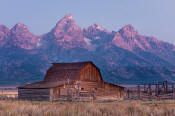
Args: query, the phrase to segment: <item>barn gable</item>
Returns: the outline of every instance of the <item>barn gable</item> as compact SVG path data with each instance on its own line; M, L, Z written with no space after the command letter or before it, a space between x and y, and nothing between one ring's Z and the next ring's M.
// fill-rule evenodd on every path
M98 68L92 63L88 63L86 66L81 69L80 76L79 80L82 81L96 81L97 82L102 81L102 77Z
M79 79L81 71L83 68L90 64L92 64L92 62L76 62L72 63L53 63L53 66L48 70L44 79L44 81L48 82L63 81L67 80L69 79L70 81L77 80Z

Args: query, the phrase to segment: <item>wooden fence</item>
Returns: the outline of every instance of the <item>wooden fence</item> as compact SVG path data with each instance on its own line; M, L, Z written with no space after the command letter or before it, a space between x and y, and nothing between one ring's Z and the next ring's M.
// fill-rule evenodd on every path
M168 81L164 81L164 82L150 83L149 84L137 85L137 87L132 88L128 88L126 91L127 95L127 99L142 99L140 100L149 99L159 99L157 100L162 99L175 99L175 84L173 83L168 83Z

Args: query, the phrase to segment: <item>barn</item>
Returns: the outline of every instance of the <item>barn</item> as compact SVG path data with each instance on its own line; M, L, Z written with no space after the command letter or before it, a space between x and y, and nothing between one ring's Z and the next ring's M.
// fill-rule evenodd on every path
M53 63L52 67L49 68L44 78L44 80L39 82L33 83L18 87L18 98L22 100L46 100L50 101L59 100L72 100L89 99L93 99L91 100L97 99L101 97L112 97L117 99L121 99L125 96L124 87L104 82L99 69L95 66L93 62L74 62L72 63Z

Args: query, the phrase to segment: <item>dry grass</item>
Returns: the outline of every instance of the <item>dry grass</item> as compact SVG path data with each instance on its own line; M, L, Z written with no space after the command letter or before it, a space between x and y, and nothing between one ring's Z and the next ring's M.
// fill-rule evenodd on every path
M172 101L130 101L110 102L103 103L91 102L78 102L74 103L64 102L41 102L37 101L33 102L29 101L13 101L1 100L0 103L0 116L175 116L175 101L171 100Z

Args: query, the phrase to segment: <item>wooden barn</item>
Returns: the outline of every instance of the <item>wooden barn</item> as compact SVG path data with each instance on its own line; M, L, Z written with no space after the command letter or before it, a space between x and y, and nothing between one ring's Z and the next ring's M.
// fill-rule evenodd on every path
M72 63L53 63L53 65L47 72L43 81L38 82L34 83L28 84L27 85L18 87L18 98L22 100L47 100L51 101L56 100L79 100L85 98L92 99L96 99L102 97L112 97L117 99L121 99L125 96L124 87L123 87L116 85L111 84L103 81L100 71L93 63L94 62L76 62Z

